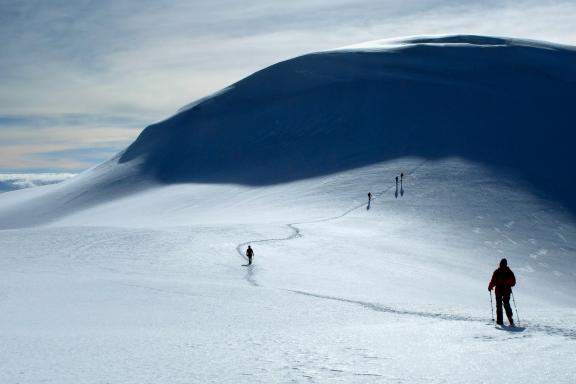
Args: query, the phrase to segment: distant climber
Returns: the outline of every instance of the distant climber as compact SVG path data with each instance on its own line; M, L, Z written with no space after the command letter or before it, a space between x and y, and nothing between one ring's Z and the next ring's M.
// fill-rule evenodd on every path
M395 197L396 199L398 196L398 176L396 176L395 179L396 184Z
M402 172L401 175L401 183L403 180L404 175Z
M368 203L366 209L369 210L371 205L372 196L371 192L368 192Z
M514 326L513 313L510 304L510 297L512 293L512 287L515 286L516 280L514 274L507 265L507 261L504 257L500 262L499 268L494 271L487 290L491 291L495 286L495 290L497 317L496 323L503 326L503 317L502 307L503 305L508 319L511 326Z
M246 255L248 258L248 264L246 265L251 265L252 263L252 259L254 255L254 252L250 245L249 245L246 251Z
M403 179L404 175L405 174L401 173L400 178L400 194L402 198L404 194L403 183Z

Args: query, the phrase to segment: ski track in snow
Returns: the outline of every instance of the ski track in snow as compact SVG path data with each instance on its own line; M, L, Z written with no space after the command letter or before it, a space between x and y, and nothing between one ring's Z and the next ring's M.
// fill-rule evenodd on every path
M296 226L299 225L309 224L333 221L344 217L354 211L366 206L366 203L361 203L335 216L302 222L290 223L285 225L291 230L291 234L288 236L280 238L270 238L248 241L241 243L236 246L236 250L240 257L247 260L243 252L243 248L247 245L251 244L275 242L292 240L303 236L301 233L301 229ZM249 284L259 287L262 286L255 280L253 266L249 267L245 278ZM372 200L374 200L392 189L395 185L392 185L387 188L374 194ZM425 160L404 175L406 176L410 176L423 166L428 161Z
M297 294L319 299L336 301L356 305L368 309L379 312L401 315L412 316L450 321L460 321L486 323L486 319L477 317L443 313L406 310L399 309L375 303L349 299L341 297L317 294L309 292L296 290L284 290ZM243 242L236 246L236 250L240 257L247 260L243 252L243 248L248 244L266 243L292 240L303 236L302 231L297 225L301 225L333 221L342 218L359 209L366 206L366 203L361 203L335 216L308 221L291 223L285 224L291 231L289 236L278 238L271 238L261 239ZM553 336L560 336L576 340L576 329L557 327L538 324L524 321L521 326L529 327L530 330L547 334ZM255 275L255 266L253 265L248 267L244 278L251 285L255 287L263 287L257 281ZM393 184L381 191L374 194L372 200L382 196L397 185ZM413 174L428 162L426 159L404 175L409 176ZM510 332L522 332L522 329L511 329ZM512 239L506 238L512 243L517 244ZM492 321L486 324L493 325Z
M327 300L337 301L357 305L374 311L399 315L413 316L450 321L460 321L486 323L493 326L493 322L487 322L485 318L453 314L419 311L405 310L399 309L375 303L333 296L317 294L303 291L291 290L286 291L301 295ZM510 328L509 331L517 333L522 332L524 327L528 328L532 331L544 333L553 336L560 336L576 340L576 329L558 327L542 325L535 323L522 321L524 322L519 323L517 328Z

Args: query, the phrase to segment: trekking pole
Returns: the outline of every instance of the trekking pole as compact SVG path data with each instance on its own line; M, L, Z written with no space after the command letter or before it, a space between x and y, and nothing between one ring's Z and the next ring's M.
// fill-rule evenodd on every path
M515 301L513 292L511 290L511 293L515 309L517 315L518 325L520 325L520 321L518 313L517 308Z
M492 319L493 323L495 321L494 316L493 303L492 298L491 291L489 291L490 298L491 308L492 315Z

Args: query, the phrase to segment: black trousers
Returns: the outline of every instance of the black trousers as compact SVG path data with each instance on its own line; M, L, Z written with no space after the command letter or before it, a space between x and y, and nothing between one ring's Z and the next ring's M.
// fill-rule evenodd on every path
M496 295L496 303L497 321L498 325L503 323L503 314L502 307L503 305L508 319L511 324L513 323L513 314L512 309L510 305L510 295Z
M252 256L250 255L246 256L248 257L248 262L249 260L248 265L250 265L252 264Z

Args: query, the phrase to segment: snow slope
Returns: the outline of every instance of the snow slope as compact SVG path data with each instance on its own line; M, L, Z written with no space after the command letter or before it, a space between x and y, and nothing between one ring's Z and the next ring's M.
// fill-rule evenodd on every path
M505 169L530 183L534 191L574 212L575 204L572 194L576 181L574 144L576 117L573 102L576 98L576 51L573 47L523 40L476 36L436 36L372 42L358 46L306 55L270 66L236 83L222 91L188 106L172 117L147 127L129 148L104 166L93 170L68 186L47 190L49 204L37 203L34 193L14 215L2 214L0 227L41 223L87 206L141 189L141 182L174 183L210 183L252 185L270 185L324 175L408 156L429 159L459 157L497 169Z
M53 383L207 383L334 382L357 383L481 383L498 381L510 383L573 383L576 379L573 357L576 351L576 226L568 187L574 184L570 147L575 113L567 105L574 92L574 49L536 42L473 36L441 36L381 42L304 56L270 67L146 129L131 147L109 162L61 184L0 195L0 310L0 382ZM518 279L515 295L521 328L503 331L492 326L487 283L500 258L506 256ZM255 249L255 266L241 267L247 243ZM402 172L407 176L397 189L394 178ZM368 190L376 196L368 210L366 199ZM552 186L544 179L560 174Z

